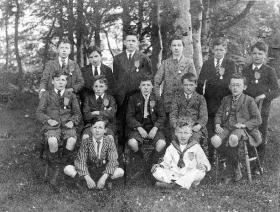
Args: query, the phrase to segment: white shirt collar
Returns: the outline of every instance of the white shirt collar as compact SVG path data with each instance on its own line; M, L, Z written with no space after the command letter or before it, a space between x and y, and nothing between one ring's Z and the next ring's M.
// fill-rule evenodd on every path
M102 74L101 73L101 68L100 70L101 64L98 66L96 66L97 68L98 75ZM92 70L93 76L95 71L95 67L93 64L92 66Z
M64 89L62 90L61 91L61 95L62 97L65 91L65 89ZM54 88L56 94L58 94L58 89L56 89Z
M222 63L224 58L220 58L222 59L219 59L219 63L220 67ZM217 61L218 59L216 58L214 58L214 63L216 67Z
M181 152L182 151L184 151L187 145L186 143L185 145L179 144Z
M135 53L135 49L133 52L128 52L126 49L126 54L128 59L129 58L129 54L131 54L131 59L134 55Z
M252 70L255 70L253 69L258 68L258 70L261 68L262 64L258 65L258 66L254 64L252 66Z
M58 57L58 58L60 65L61 67L62 65L62 61L63 59L60 57ZM64 59L65 60L65 64L67 67L68 63L68 57Z
M142 93L142 95L145 100L147 97L148 100L150 96L150 94L146 95L148 96L144 96ZM145 97L146 97L146 98L145 98Z
M100 97L98 95L95 95L96 99L96 100ZM103 99L105 94L102 94L101 97Z
M184 92L185 97L188 99L192 97L193 93L189 94L188 94Z

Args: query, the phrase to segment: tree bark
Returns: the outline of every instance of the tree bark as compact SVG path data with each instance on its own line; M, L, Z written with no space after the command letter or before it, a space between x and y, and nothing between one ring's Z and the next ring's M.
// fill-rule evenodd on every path
M9 47L9 36L8 31L9 23L9 19L8 6L7 6L5 14L5 33L6 49L6 56L5 54L6 58L5 56L6 61L5 68L6 72L10 71L9 70L9 52L10 54Z
M199 75L203 62L202 56L201 37L202 17L202 11L203 9L202 0L191 0L191 12L192 24L192 28L193 48L193 57L194 63L197 73L197 75Z
M163 46L162 45L162 41L160 29L159 16L159 1L161 0L153 0L152 5L152 10L151 15L152 13L151 22L152 22L151 35L152 53L151 60L153 72L155 74L157 71L159 66L162 59L162 50Z
M59 1L58 5L59 9L58 7L59 13L59 21L58 19L59 25L59 40L61 40L63 38L64 34L64 30L63 15L63 1Z
M202 21L201 37L202 55L204 60L207 60L209 55L209 50L210 38L209 33L211 21L210 16L210 0L202 0L203 4Z
M73 23L75 22L73 12L73 0L69 0L68 7L68 38L71 43L71 54L69 56L72 60L74 57L74 36L73 38L74 27Z
M19 91L22 91L23 87L23 72L21 59L19 51L18 43L19 37L18 29L19 25L20 13L20 8L19 1L17 0L15 0L16 7L15 18L15 24L14 41L15 51L16 57L18 68L18 76L17 80L19 88Z
M48 59L49 44L51 41L51 37L52 37L51 35L55 25L56 19L55 17L52 24L52 25L48 33L45 38L45 46L43 56L43 60L42 62L43 66L43 70L45 69L46 63L49 58Z
M123 10L122 14L123 30L123 40L124 40L128 32L129 32L131 19L129 12L129 1L131 0L122 0L122 6Z
M79 66L82 67L84 62L83 55L83 19L84 21L83 14L83 8L84 0L77 0L77 23L76 27L77 37L77 56L76 60Z

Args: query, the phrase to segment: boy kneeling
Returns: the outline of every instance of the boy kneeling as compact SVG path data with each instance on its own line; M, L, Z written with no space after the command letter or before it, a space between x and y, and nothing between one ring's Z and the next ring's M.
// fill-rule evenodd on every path
M127 115L126 114L127 126L129 129L128 135L129 139L128 141L128 145L132 151L140 156L143 154L141 150L139 150L139 144L141 145L147 139L151 144L155 145L155 150L153 154L153 163L155 163L158 159L162 153L166 145L165 138L162 130L163 130L165 119L165 113L163 104L161 100L157 98L152 92L153 86L153 78L149 76L146 76L142 78L139 86L140 92L135 94L130 97L128 104Z
M229 87L233 95L231 95L224 97L216 115L215 120L215 126L216 134L211 138L211 142L218 151L220 155L225 157L227 162L226 171L225 183L229 183L233 179L237 181L241 180L242 176L239 163L238 148L241 140L245 138L249 138L249 143L254 146L258 146L262 142L260 132L258 131L258 127L261 123L261 116L257 106L253 98L247 95L243 94L243 92L246 88L246 78L240 74L233 74L230 80Z
M155 185L168 187L173 186L178 186L189 189L193 184L198 185L205 175L207 171L211 170L211 166L203 150L199 144L196 140L190 140L193 133L192 128L194 126L189 125L189 121L185 118L180 118L177 122L175 130L175 138L170 145L166 150L163 160L160 164L155 164L152 168L152 174L159 182Z
M102 117L98 117L92 124L91 128L90 128L92 136L83 139L76 159L74 162L75 166L69 165L64 168L64 173L69 176L77 180L81 180L86 182L88 188L91 189L96 187L99 189L103 189L108 178L115 179L123 176L124 174L123 169L119 168L118 155L115 144L111 136L107 136L105 135L107 128L107 120L102 119Z

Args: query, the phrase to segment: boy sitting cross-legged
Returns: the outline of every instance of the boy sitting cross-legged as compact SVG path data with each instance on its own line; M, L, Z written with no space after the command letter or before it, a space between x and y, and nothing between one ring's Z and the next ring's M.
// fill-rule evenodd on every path
M238 153L238 148L241 140L245 138L249 138L249 143L254 146L258 146L262 142L260 133L258 127L261 123L261 116L257 106L253 98L247 95L243 94L243 92L246 88L246 78L240 74L233 74L230 79L229 87L233 95L231 95L224 97L216 115L215 120L215 124L216 134L211 138L211 142L215 148L217 148L219 154L225 157L227 165L226 168L225 184L229 183L233 178L235 182L241 180L242 174L240 168Z
M162 101L155 96L152 92L153 86L153 78L149 76L146 76L141 79L139 87L140 91L130 97L128 104L127 114L126 115L127 125L129 129L128 135L129 139L128 141L128 145L133 152L142 157L142 150L139 150L139 144L143 144L145 139L149 140L155 147L155 151L153 153L153 157L152 162L157 161L165 147L166 144L164 135L162 130L164 125L165 120L165 116L164 107Z
M207 171L211 170L211 166L203 150L199 144L196 140L190 140L193 133L192 128L194 127L189 124L189 120L186 118L182 118L177 121L175 132L175 138L166 150L163 160L160 164L155 164L152 168L152 173L156 180L157 180L156 185L160 186L169 187L178 186L189 189L193 184L198 185L205 175Z
M83 139L76 159L74 162L75 166L69 165L64 168L64 173L69 176L74 178L79 181L85 182L88 188L92 189L97 187L99 189L103 189L108 178L115 179L123 176L124 172L123 169L119 168L118 155L116 147L114 142L110 137L105 135L107 129L107 125L108 121L100 117L94 120L90 128L91 132L91 136Z
M204 97L201 95L195 92L197 85L197 77L192 73L187 73L182 76L181 80L183 89L183 90L177 92L173 100L170 115L170 123L174 130L176 127L177 120L182 117L189 118L193 123L193 132L192 136L189 140L194 140L200 143L203 135L206 136L207 134L206 126L208 118L207 105Z
M48 91L44 92L40 100L36 113L38 119L43 125L43 129L48 145L49 150L48 154L48 163L55 168L53 176L50 182L54 187L57 183L57 179L59 172L59 164L62 162L67 163L71 163L72 152L75 146L77 138L75 126L77 126L81 118L81 114L78 101L75 94L65 89L67 82L67 73L58 71L53 73L52 78L52 83L55 89ZM63 158L59 157L62 155L59 152L59 147L64 146L64 141L66 140L65 148L63 151ZM47 172L44 174L47 175Z

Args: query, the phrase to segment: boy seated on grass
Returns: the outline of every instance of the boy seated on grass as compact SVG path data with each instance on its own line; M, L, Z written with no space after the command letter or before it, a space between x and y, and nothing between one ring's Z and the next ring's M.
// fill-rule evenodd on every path
M240 74L233 74L230 79L229 85L232 95L224 97L216 115L215 120L215 124L216 134L211 138L211 142L216 149L217 149L219 154L226 159L226 164L225 182L226 184L233 180L238 181L242 179L242 173L240 167L239 161L238 148L240 145L240 141L245 138L249 138L249 143L254 146L258 146L262 142L260 133L258 127L261 123L261 116L256 103L253 98L243 93L246 88L246 78Z
M140 90L141 91L131 96L128 103L128 107L126 117L127 122L127 126L129 130L128 135L128 145L131 150L139 156L143 158L143 153L141 149L139 149L139 145L143 144L144 141L147 140L153 145L155 146L155 150L152 155L153 155L152 162L156 162L163 152L166 145L165 138L163 133L163 129L165 121L165 114L164 107L162 101L155 96L152 91L153 87L153 78L149 76L145 76L141 79L139 87Z
M77 157L74 162L74 167L73 165L69 165L64 168L64 173L69 176L75 179L78 183L85 183L89 189L97 188L99 189L103 189L105 185L108 178L113 179L123 177L124 173L123 169L119 168L118 155L116 147L114 142L111 137L104 135L106 134L108 121L102 118L103 117L99 117L94 120L90 128L91 136L83 139L78 153Z
M67 78L67 73L63 72L55 71L52 76L52 82L54 89L43 93L41 98L36 113L38 119L43 125L43 129L48 145L49 151L47 154L48 162L55 170L50 182L52 186L57 184L57 178L59 174L59 166L61 162L67 163L71 163L72 156L73 152L77 139L76 131L75 127L79 124L81 118L81 114L78 101L75 94L71 92L66 90ZM65 144L65 149L63 149L62 158L59 152L59 147L64 146ZM48 173L48 168L47 166L45 177L47 177ZM66 144L64 143L66 140Z
M116 111L116 103L114 98L106 93L108 86L108 82L104 75L97 75L94 80L92 89L93 87L94 94L92 94L86 95L84 104L83 109L83 113L85 125L85 130L83 136L83 138L89 137L90 132L89 127L91 122L98 119L98 117L102 116L103 117L109 121L107 131L106 133L116 142L116 140L114 136L116 132L116 121L115 117Z
M160 164L155 164L152 168L152 174L158 182L156 182L156 186L167 187L180 187L189 189L193 185L198 185L205 175L207 171L211 170L211 166L204 152L199 143L195 140L189 140L193 134L193 126L189 124L189 120L185 118L180 118L176 124L175 133L175 137L174 139L166 150L163 160Z
M183 89L176 94L173 100L170 115L170 123L174 130L176 127L177 120L182 117L188 118L194 122L193 129L193 133L190 141L194 140L200 143L203 135L206 136L207 134L206 126L208 118L207 105L204 97L196 92L195 90L197 86L197 77L192 73L187 73L182 76L181 80Z

